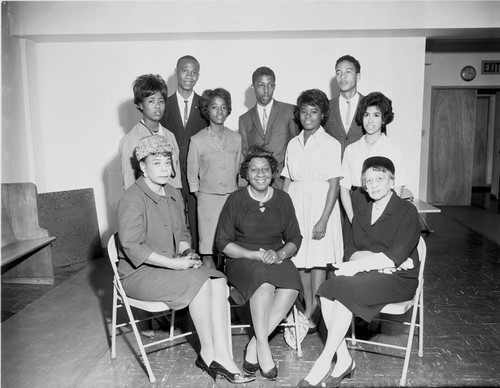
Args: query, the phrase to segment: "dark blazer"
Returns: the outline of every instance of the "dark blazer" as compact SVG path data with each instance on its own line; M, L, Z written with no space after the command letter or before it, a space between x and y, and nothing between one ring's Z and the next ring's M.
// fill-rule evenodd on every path
M402 199L393 192L392 196L383 212L372 226L371 219L373 201L368 199L362 190L354 190L352 196L354 214L351 231L345 250L345 259L348 260L355 251L368 250L374 252L383 252L394 262L396 267L402 264L410 256L413 260L415 268L407 271L401 271L400 276L411 277L418 277L418 270L419 264L417 248L421 230L417 211L414 205L408 201Z
M341 144L341 155L342 159L346 146L355 142L363 136L363 131L362 127L357 125L354 116L348 133L346 133L339 109L339 96L330 100L329 105L330 110L328 119L324 127L326 132L338 140ZM360 94L359 101L365 96ZM356 109L356 115L359 108L359 103Z
M290 104L281 102L274 100L267 125L267 129L265 135L264 133L257 109L257 104L244 114L239 117L239 132L242 138L242 151L244 156L246 156L249 146L256 144L262 145L272 151L274 156L279 161L278 170L275 176L279 177L283 168L286 149L289 141L299 133L299 129L293 117L294 106Z
M174 133L178 144L180 153L179 158L180 164L183 171L183 175L186 176L187 170L187 158L189 142L191 137L202 129L208 126L208 122L203 116L199 106L200 100L200 96L195 93L188 119L186 129L183 125L183 120L179 111L177 93L175 93L167 98L164 114L160 122L167 129Z

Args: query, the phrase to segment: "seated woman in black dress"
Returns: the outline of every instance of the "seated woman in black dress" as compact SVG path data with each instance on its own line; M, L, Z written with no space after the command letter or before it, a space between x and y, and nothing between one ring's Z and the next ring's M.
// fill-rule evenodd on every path
M289 311L302 288L300 276L294 264L289 260L295 253L301 244L302 238L291 200L287 193L270 186L278 165L271 152L260 146L251 146L240 168L240 175L249 181L249 185L234 192L229 196L220 216L216 240L218 249L226 255L226 273L228 280L250 304L250 310L255 334L247 345L243 368L246 373L254 374L259 370L263 377L274 381L277 377L278 373L267 339Z
M141 139L134 152L143 174L132 186L125 191L119 202L117 211L119 240L125 256L120 262L118 268L125 290L129 296L137 299L166 302L175 311L189 306L189 311L200 341L201 349L195 364L213 378L222 377L233 383L246 383L255 379L241 374L232 357L231 350L226 278L221 272L205 267L190 247L191 237L184 221L184 211L180 193L166 182L175 175L172 162L172 149L165 137L153 135Z
M338 387L344 377L354 375L355 364L350 355L344 338L347 332L354 314L369 322L388 304L412 299L418 285L418 272L419 262L417 249L420 233L420 227L417 210L412 204L400 198L393 192L395 168L390 159L376 155L365 160L362 167L362 182L364 190L356 190L352 195L354 214L351 233L346 245L345 256L348 261L336 265L335 275L322 284L316 294L320 297L321 309L328 332L325 347L307 376L299 382L299 387L323 386L330 387ZM337 354L336 363L332 365L332 358Z

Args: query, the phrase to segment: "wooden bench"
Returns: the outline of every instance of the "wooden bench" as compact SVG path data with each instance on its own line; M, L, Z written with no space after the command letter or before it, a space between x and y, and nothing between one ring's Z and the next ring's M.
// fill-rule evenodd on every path
M2 243L1 254L2 282L9 283L40 284L54 284L54 278L52 260L51 244L56 238L49 235L48 231L40 227L38 222L37 193L36 186L32 183L2 183L2 194L1 233Z

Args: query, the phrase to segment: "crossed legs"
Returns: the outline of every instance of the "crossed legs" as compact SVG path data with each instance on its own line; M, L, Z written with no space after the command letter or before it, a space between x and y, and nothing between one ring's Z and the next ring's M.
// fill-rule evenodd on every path
M346 308L343 304L336 300L333 301L320 296L321 309L328 333L325 345L322 352L316 361L305 379L311 384L317 384L329 371L333 357L337 353L337 358L336 363L332 372L332 376L338 376L350 366L352 360L346 344L345 337L352 320L352 312Z
M236 365L231 355L231 346L229 333L228 300L228 290L225 278L208 279L200 289L189 305L189 311L201 343L201 356L208 366L214 359L232 373L241 373L239 369Z
M263 283L255 292L250 299L250 308L254 330L254 334L247 347L247 353L246 360L251 363L259 363L262 370L267 371L273 368L275 365L269 345L268 338L286 315L293 305L298 295L298 290L277 288L269 283Z

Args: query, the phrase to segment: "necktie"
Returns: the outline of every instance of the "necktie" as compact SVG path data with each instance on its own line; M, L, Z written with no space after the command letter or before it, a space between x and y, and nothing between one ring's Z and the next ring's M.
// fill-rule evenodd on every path
M184 115L183 120L184 128L186 127L189 114L188 109L188 100L184 100L185 105L184 110Z
M268 119L267 112L266 108L263 108L263 121L262 125L264 133L266 132L267 123Z
M347 103L346 120L345 125L346 133L349 129L351 120L351 101L348 100L346 101Z

